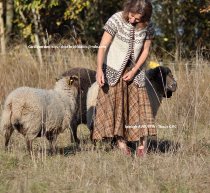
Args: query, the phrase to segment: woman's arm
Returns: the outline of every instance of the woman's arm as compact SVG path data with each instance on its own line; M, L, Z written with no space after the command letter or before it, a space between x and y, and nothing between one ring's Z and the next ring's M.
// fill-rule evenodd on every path
M143 49L141 54L137 62L134 67L133 67L131 71L130 71L123 76L123 78L125 81L129 81L132 80L132 79L137 72L139 68L143 65L147 58L148 57L151 44L151 40L146 40L143 46Z
M133 72L134 70L135 74L142 65L143 65L147 58L149 54L151 42L151 40L146 40L143 47L143 50L140 57L139 58L136 64L132 69Z
M113 36L109 34L109 33L105 31L102 37L98 51L97 58L97 66L96 79L100 87L102 87L103 86L105 82L104 81L104 75L102 69L103 64L106 51L110 44L113 38Z

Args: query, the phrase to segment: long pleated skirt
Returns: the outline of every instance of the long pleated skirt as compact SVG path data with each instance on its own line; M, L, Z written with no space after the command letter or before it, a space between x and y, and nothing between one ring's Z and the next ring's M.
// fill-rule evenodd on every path
M153 115L151 107L146 88L142 87L140 88L132 82L125 82L121 77L118 83L114 86L105 85L99 89L95 113L94 126L92 136L92 140L101 140L104 138L122 137L128 141L139 141L141 137L157 134Z

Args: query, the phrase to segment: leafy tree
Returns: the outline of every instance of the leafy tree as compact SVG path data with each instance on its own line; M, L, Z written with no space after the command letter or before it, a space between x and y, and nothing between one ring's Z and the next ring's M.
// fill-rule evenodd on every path
M5 10L10 10L4 16L5 23L7 23L7 32L17 35L23 38L28 42L35 42L37 36L41 44L47 44L47 41L54 40L58 37L72 40L72 44L78 43L89 44L99 44L100 39L103 31L102 27L109 17L118 10L121 10L124 0L49 0L4 0ZM154 42L155 50L160 52L160 54L168 52L178 60L178 56L189 57L192 51L194 51L198 48L207 54L210 47L210 12L200 12L200 10L206 7L210 4L210 0L161 0L151 0L154 8L153 21L156 27L156 38ZM5 9L9 6L10 4L10 9ZM13 13L11 10L13 7Z
M200 13L200 9L207 6L209 3L209 1L201 0L181 0L175 1L169 0L159 1L155 0L153 3L155 9L154 18L155 22L157 26L157 34L156 45L161 47L168 51L172 51L176 53L176 57L181 54L184 57L189 57L192 51L196 51L197 48L203 49L204 53L206 53L210 47L208 40L210 39L210 30L209 26L210 14L208 13L204 14Z

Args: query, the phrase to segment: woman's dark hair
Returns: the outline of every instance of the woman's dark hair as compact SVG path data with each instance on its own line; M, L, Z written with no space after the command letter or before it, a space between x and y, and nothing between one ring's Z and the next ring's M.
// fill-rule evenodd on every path
M123 13L123 17L127 22L128 20L128 16L129 12L142 14L143 16L141 18L141 22L146 23L144 22L149 22L152 14L152 5L150 1L151 0L127 0L124 4Z

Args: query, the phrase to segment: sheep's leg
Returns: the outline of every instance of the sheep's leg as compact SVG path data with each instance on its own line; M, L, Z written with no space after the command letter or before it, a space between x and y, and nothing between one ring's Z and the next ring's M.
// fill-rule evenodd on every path
M30 155L32 154L32 140L26 139L27 149Z
M91 106L87 111L86 120L87 118L87 126L91 132L93 130L94 122L93 122L95 114L94 115L95 111L95 107L93 106Z
M8 146L9 144L10 138L14 130L15 129L11 126L8 126L5 130L5 150L8 150Z
M73 118L70 124L71 130L72 131L71 135L71 140L74 141L72 139L75 139L74 140L78 145L80 142L80 141L77 136L77 127L79 123L77 123L76 118ZM72 132L73 134L73 138L72 137Z
M52 155L56 154L56 146L57 136L58 135L54 136L52 141L51 142L51 149Z
M77 136L77 125L75 129L73 129L73 136L76 143L79 144L80 142L80 141Z
M47 133L46 136L49 142L50 150L50 154L52 155L56 154L56 148L57 134L53 133Z

